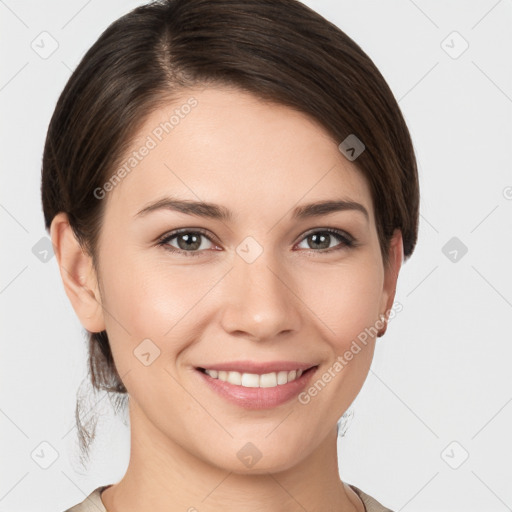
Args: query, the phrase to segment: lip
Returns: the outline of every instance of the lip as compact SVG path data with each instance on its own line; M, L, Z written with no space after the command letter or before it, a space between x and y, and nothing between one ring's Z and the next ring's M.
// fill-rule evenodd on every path
M298 366L290 366L288 371L295 369L302 369L306 371L297 379L289 383L267 388L254 388L231 384L211 377L198 368L194 372L208 388L229 402L245 409L255 410L262 409L270 409L286 403L298 395L306 386L318 369L318 365L312 367L310 364L306 365L298 363ZM263 373L270 373L279 369L285 371L282 361L276 370L269 370L270 364L261 365L261 364L252 365L252 371L245 371L245 373L259 373L264 367ZM237 367L233 362L233 368L228 371L239 371L235 368L249 368L251 365L237 363ZM208 369L222 369L227 370L227 365L208 365ZM256 371L255 365L259 369Z
M295 361L281 361L263 362L247 361L234 361L214 364L210 364L203 366L198 366L198 368L221 371L221 370L230 371L236 371L242 373L264 374L281 371L303 370L304 371L316 365L312 363L307 363Z

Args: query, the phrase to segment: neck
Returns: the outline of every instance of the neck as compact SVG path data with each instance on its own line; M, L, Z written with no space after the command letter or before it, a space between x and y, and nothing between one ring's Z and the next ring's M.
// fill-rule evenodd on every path
M132 400L130 404L131 444L130 460L127 471L120 482L111 486L102 493L102 500L108 512L133 512L143 510L155 512L212 512L217 510L244 512L263 510L267 512L299 512L310 511L364 512L364 506L354 491L339 479L337 452L337 432L334 428L320 445L297 465L284 471L255 474L240 474L212 465L185 450L152 425Z

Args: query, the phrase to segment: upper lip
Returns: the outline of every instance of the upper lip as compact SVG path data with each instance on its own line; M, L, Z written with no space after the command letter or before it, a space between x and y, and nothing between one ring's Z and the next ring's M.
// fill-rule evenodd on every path
M304 371L317 365L313 364L295 361L276 361L266 362L244 361L233 361L221 363L211 364L197 367L202 369L222 371L236 371L242 373L264 374L269 373L283 371L302 370Z

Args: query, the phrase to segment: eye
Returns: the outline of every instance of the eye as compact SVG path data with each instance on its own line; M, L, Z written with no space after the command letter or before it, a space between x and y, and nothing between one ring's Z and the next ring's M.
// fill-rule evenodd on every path
M357 245L355 240L351 235L340 230L328 228L324 228L324 229L311 232L304 237L302 243L306 242L309 246L302 248L309 249L320 249L313 252L329 252L348 248L352 248ZM333 239L337 239L339 243L332 246L331 243Z
M169 251L187 256L200 256L203 250L218 248L213 242L206 232L200 229L183 228L166 234L157 241L158 245ZM353 237L344 231L330 228L324 228L324 229L313 231L306 234L300 243L306 242L309 246L301 248L315 252L325 253L350 248L356 247L357 243ZM338 243L333 246L332 242L337 239Z
M187 256L193 256L200 255L200 251L214 247L212 240L201 230L182 229L167 234L158 240L158 245L169 251L183 254ZM177 243L174 246L172 242ZM210 247L208 242L212 245ZM205 240L209 241L204 243Z

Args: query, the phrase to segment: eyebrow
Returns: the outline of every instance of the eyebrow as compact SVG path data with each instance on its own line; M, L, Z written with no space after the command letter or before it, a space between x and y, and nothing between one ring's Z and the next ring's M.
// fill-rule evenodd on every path
M223 206L207 202L176 199L165 197L147 205L136 214L135 217L141 217L158 210L170 210L200 217L209 218L224 221L233 221L233 213L228 209ZM299 220L320 216L342 211L360 211L369 221L369 214L366 208L360 203L350 200L326 200L307 204L296 207L292 213L292 219Z

